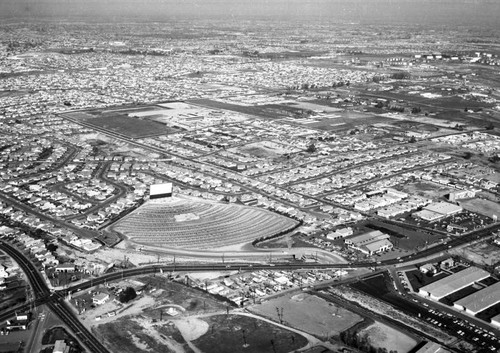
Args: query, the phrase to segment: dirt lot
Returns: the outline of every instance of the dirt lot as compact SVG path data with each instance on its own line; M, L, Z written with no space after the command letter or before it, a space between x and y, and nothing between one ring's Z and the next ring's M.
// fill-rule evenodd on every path
M494 245L487 242L483 242L474 244L464 248L452 250L454 254L461 256L474 263L488 265L492 265L500 261L500 246Z
M258 157L276 157L284 154L291 153L299 151L299 150L290 146L284 144L278 143L271 141L264 141L262 142L257 142L246 145L240 148L241 151Z
M290 326L319 337L336 336L341 332L350 327L363 320L360 316L349 311L332 303L327 302L321 298L304 293L291 294L270 300L258 305L250 307L249 310L255 313L279 322L277 310L283 308L283 321Z
M124 317L113 322L100 325L91 331L104 342L107 347L112 351L127 353L158 352L163 352L168 353L172 352L176 353L193 352L189 347L179 330L171 321L162 322L157 324L137 317Z
M76 293L71 301L77 311L81 311L82 306L87 309L81 314L84 324L89 327L100 325L131 315L140 315L151 320L159 320L169 315L165 313L169 307L175 307L179 314L196 314L226 310L227 304L216 300L213 296L205 292L188 287L180 283L169 281L166 275L146 276L138 279L139 282L146 284L145 288L137 298L126 304L117 303L113 300L114 296L110 288L115 286L121 288L134 285L125 281L122 283L113 282L108 284L109 288L102 286L92 288L93 295L97 292L110 293L110 299L101 305L91 305L92 301L92 296L88 290ZM108 316L109 312L113 316Z
M260 353L284 353L292 351L305 346L308 340L302 336L269 323L255 318L238 315L218 315L203 318L210 325L208 332L193 342L203 353L230 353L237 352Z
M384 348L388 351L395 350L400 353L408 353L416 346L417 342L412 338L380 322L376 322L358 333L361 335L366 335L371 345L377 348Z
M469 200L465 200L460 202L460 204L464 209L487 216L493 219L493 215L500 216L500 204L488 200L480 199L471 199Z

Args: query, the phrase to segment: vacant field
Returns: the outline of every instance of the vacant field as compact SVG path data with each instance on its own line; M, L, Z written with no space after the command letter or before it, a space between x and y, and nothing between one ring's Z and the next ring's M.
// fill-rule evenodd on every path
M453 189L431 182L421 181L422 182L409 183L404 186L402 191L406 192L412 195L417 195L432 199L441 197L445 195L450 193Z
M42 338L42 345L53 345L56 340L65 340L66 344L70 347L69 353L79 353L83 351L83 350L79 343L67 332L65 328L61 327L55 327L50 329L45 332Z
M257 157L275 157L280 156L284 154L291 153L300 151L300 150L283 144L279 144L271 141L264 141L262 142L257 142L246 145L240 148L241 152L253 155Z
M500 216L500 204L488 200L480 199L471 199L469 200L465 200L460 202L460 204L463 208L472 212L477 213L493 218L493 215Z
M250 307L250 310L254 312L267 317L275 321L279 321L278 317L277 308L283 309L283 321L290 326L314 335L324 338L334 336L363 320L360 316L349 311L332 303L328 302L321 298L304 293L300 293L293 295L291 294L267 301L262 304Z
M114 115L109 114L101 117L95 117L90 119L86 119L86 123L90 124L96 127L101 128L133 138L138 138L155 135L167 132L165 125L152 121L129 117L125 115L113 114Z
M179 283L166 280L165 276L149 276L139 278L140 281L148 284L150 288L157 288L157 290L149 295L155 296L155 306L145 310L143 314L155 319L160 318L160 310L156 310L155 308L171 304L182 306L186 311L187 314L196 314L226 309L226 304L217 300L209 293L189 287Z
M384 348L388 351L395 350L400 353L409 353L416 346L417 342L416 340L389 326L376 321L375 323L364 329L357 334L367 337L371 346L378 348Z
M183 337L178 328L174 326L171 322L162 322L155 325L149 322L136 318L127 317L121 318L115 321L101 325L92 330L93 334L100 339L112 352L131 353L154 352L176 353L183 352L189 353L193 352L189 347Z
M286 330L262 320L250 317L239 315L218 315L203 318L209 325L209 331L199 338L193 341L193 344L205 353L232 353L237 352L260 353L285 353L290 352L305 346L308 342L306 338L294 332Z

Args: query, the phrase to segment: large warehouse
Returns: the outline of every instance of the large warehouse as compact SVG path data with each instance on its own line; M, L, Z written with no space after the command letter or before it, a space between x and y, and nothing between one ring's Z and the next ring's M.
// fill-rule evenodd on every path
M474 283L482 280L491 276L488 272L476 267L472 266L468 268L425 286L419 289L419 295L428 296L432 299L439 300Z
M154 184L150 186L150 198L151 200L155 199L159 199L167 197L171 197L172 195L173 184L171 183L166 183L162 184Z
M497 327L498 328L500 328L500 314L498 315L497 315L492 318L491 319L491 324Z
M500 302L500 282L499 282L488 287L459 300L454 303L454 307L461 310L465 310L469 315L475 315L484 310Z

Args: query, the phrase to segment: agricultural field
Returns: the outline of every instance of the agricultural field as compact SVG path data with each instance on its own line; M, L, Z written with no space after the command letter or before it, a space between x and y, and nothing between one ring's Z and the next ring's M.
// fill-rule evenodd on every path
M325 339L328 337L337 336L343 331L363 320L360 316L332 303L328 302L321 298L304 293L290 294L277 298L272 299L261 304L250 307L249 310L255 313L279 322L278 311L283 313L282 318L283 322L292 327Z

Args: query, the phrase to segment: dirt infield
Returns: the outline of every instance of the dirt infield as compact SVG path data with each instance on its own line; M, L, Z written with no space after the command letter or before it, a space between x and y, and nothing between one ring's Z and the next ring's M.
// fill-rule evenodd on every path
M361 335L366 335L371 345L377 348L384 348L388 351L392 351L395 350L400 353L409 353L416 346L417 342L412 338L386 325L379 322L376 322L358 333Z

